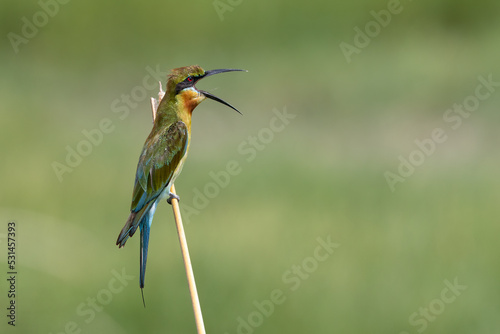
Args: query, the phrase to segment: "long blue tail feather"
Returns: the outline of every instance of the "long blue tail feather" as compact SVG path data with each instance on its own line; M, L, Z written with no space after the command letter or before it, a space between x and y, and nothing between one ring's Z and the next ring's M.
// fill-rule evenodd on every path
M140 229L141 240L140 245L140 282L141 294L144 287L146 266L147 262L148 249L149 241L150 229L156 208L156 201L151 207L148 213L144 215L144 216L139 225ZM143 304L144 302L144 296L143 298Z

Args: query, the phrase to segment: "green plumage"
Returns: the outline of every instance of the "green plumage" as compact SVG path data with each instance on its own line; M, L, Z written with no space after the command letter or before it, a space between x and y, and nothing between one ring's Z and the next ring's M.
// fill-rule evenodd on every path
M207 98L217 101L237 110L229 104L207 92L196 89L195 85L198 80L210 75L230 71L240 71L238 70L219 70L205 71L200 67L196 65L174 69L169 76L166 85L166 91L157 109L153 127L143 147L137 167L129 218L119 235L116 244L120 247L124 246L129 237L133 236L139 226L141 233L140 275L140 288L144 288L144 282L148 248L150 228L157 204L161 199L175 196L169 191L176 178L180 173L189 149L191 133L191 118L193 110L200 103Z

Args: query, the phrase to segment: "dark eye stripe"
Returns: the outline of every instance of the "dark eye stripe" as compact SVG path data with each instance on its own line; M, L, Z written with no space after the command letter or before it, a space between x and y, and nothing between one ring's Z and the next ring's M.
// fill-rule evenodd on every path
M195 77L191 76L188 76L185 80L181 82L176 85L176 94L177 94L182 90L189 87L193 86L196 80Z

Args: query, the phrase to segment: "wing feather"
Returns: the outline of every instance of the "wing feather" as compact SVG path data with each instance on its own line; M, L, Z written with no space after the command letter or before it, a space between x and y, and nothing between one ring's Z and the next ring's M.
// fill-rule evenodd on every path
M156 136L149 137L145 144L138 163L136 174L131 207L131 212L136 212L142 209L146 205L157 198L171 181L182 159L186 152L188 144L188 130L186 124L181 121L178 121L167 128L163 133Z

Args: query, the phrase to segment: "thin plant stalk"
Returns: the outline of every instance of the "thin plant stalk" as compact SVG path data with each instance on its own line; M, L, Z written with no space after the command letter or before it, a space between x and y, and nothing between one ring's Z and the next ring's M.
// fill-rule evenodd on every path
M179 239L181 248L181 251L185 267L190 294L192 302L196 326L198 334L204 334L206 333L200 304L190 257L186 238L183 225L178 200L172 197L171 201ZM160 82L159 100L151 98L151 103L153 119L153 123L156 117L156 113L159 103L163 97L165 92L163 90ZM169 191L175 195L176 193L174 185L172 185Z

